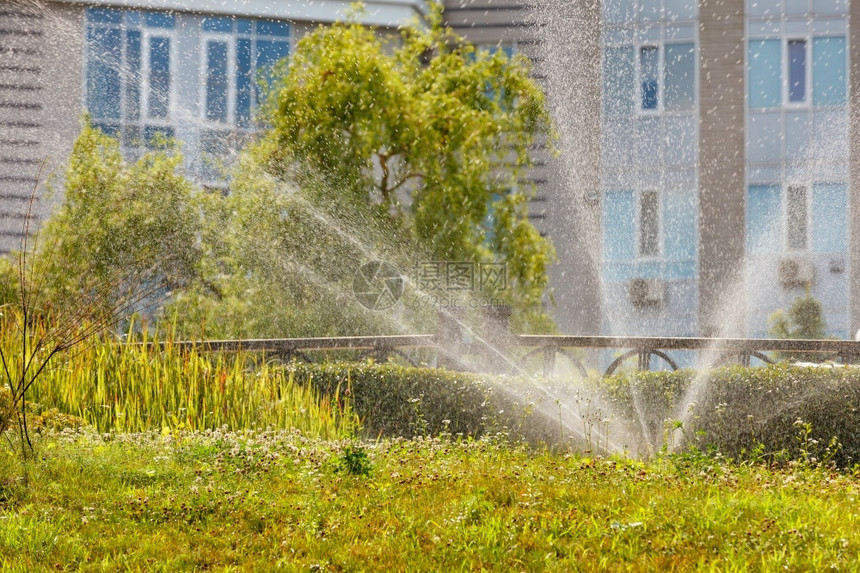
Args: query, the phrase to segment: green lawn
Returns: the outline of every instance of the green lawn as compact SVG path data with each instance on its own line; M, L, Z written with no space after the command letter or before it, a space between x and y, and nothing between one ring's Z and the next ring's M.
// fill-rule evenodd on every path
M38 443L39 459L24 468L11 456L0 461L0 562L5 570L272 570L560 570L788 570L860 569L855 557L860 549L860 483L854 475L800 466L781 470L723 464L703 457L667 458L648 464L617 459L594 459L515 448L494 439L460 443L446 440L390 440L345 450L348 444L309 440L293 433L243 435L217 432L209 434L74 436L48 438Z

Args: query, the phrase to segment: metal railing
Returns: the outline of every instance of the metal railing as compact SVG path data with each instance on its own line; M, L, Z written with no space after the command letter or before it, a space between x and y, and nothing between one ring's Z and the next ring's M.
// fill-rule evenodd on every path
M571 351L577 349L615 349L621 351L603 374L612 375L624 362L635 358L638 370L649 370L654 356L663 361L674 371L680 367L670 353L674 351L707 351L712 357L708 362L713 367L735 363L749 366L754 358L766 363L774 363L774 358L765 353L773 352L816 353L824 361L835 361L849 363L860 360L860 342L836 340L798 340L774 339L661 337L537 335L512 335L506 336L502 346L525 348L527 352L514 359L521 364L538 357L542 360L544 373L548 375L554 370L557 356L565 356L583 376L587 375L587 369L578 355ZM395 354L415 366L414 360L403 350L421 348L450 353L451 344L442 345L436 335L396 335L310 338L184 341L170 343L182 349L194 347L205 351L224 352L246 351L271 353L286 359L298 359L313 363L312 353L322 351L358 351L355 359L360 360L370 357L382 361ZM477 343L455 345L463 355L486 353L486 344Z

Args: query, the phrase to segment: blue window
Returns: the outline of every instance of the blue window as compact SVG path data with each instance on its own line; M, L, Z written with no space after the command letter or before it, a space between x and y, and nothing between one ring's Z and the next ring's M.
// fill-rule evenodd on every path
M787 44L788 60L788 74L789 78L788 91L788 101L794 103L800 103L806 101L807 45L806 40L789 40Z
M209 32L221 32L232 33L234 20L232 18L224 17L206 17L202 23L202 30Z
M138 120L140 117L140 108L141 102L140 98L141 48L141 32L137 30L130 30L126 32L127 39L126 58L128 80L126 84L126 102L125 117L129 120Z
M257 21L257 35L274 36L279 36L284 37L289 36L290 31L289 24L284 22L268 21Z
M87 73L87 107L94 119L106 119L119 120L121 116L121 80L122 58L122 33L119 29L107 28L90 28L87 35L91 56L88 62Z
M245 38L240 38L237 43L237 81L236 110L235 114L236 118L236 124L241 127L249 127L251 120L252 86L253 74L251 39Z
M635 104L635 76L636 70L634 46L622 46L620 47L607 47L603 60L603 92L604 110L607 115L621 115L633 113Z
M694 108L695 100L695 77L696 61L694 44L690 43L666 44L665 49L664 78L665 88L665 110L690 110Z
M262 99L263 95L260 90L265 86L271 86L274 79L272 71L275 64L289 55L289 45L287 41L264 40L257 40L256 61L257 72L261 83L258 83L258 102Z
M803 104L811 102L816 106L844 105L846 100L846 66L847 58L845 38L841 36L812 38L810 55L810 43L807 39L767 40L753 40L749 42L748 58L749 68L749 108L764 108L779 107L783 101L788 104ZM784 97L782 92L783 72L787 73Z
M150 66L149 87L149 117L156 118L167 118L169 109L170 79L170 39L162 37L150 37L150 45L149 62Z
M133 145L147 135L147 127L158 128L165 132L171 131L166 124L169 114L171 99L171 69L172 63L170 30L175 26L175 16L167 13L128 11L113 9L91 8L86 11L87 30L86 77L86 105L94 124L108 134L123 138L125 144Z
M202 26L207 39L203 55L206 77L205 99L203 106L205 120L228 124L233 123L240 128L250 128L253 110L257 107L264 96L264 88L273 82L272 67L290 54L290 26L287 22L224 18L204 18Z
M112 24L121 24L123 21L123 11L115 9L103 8L91 8L87 10L87 18L89 22Z
M174 138L174 131L172 127L150 126L144 127L144 141L148 147L157 146L160 140Z
M846 41L844 37L821 37L813 39L813 103L818 106L844 105L846 100Z
M698 192L672 191L665 194L663 223L664 231L664 257L669 261L691 261L697 258L698 210L696 198Z
M782 251L781 196L780 186L767 185L769 186L751 186L748 191L747 202L747 218L746 223L747 251L751 254L774 254Z
M604 202L603 224L604 230L604 259L608 261L631 261L635 259L636 251L636 226L635 222L636 214L635 192L627 190L622 191L610 191L605 193Z
M848 209L847 190L844 184L821 183L813 185L812 198L812 251L822 253L847 253L848 225L847 217Z
M147 27L154 28L173 29L175 26L175 15L169 13L151 12L146 12L144 15L145 24Z
M645 46L640 49L640 67L641 89L641 108L644 110L655 110L658 108L659 86L658 69L659 71L659 49L655 46Z
M228 43L219 41L208 42L207 53L206 118L210 120L226 122L228 118Z
M760 108L777 107L782 103L782 73L781 44L780 40L750 40L748 52L749 80L748 78L749 102L749 108Z

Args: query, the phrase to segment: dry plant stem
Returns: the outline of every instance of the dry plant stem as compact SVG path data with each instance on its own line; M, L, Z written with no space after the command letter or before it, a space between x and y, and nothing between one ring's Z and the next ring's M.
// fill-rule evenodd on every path
M90 293L71 308L51 317L42 317L35 311L45 285L36 268L39 259L35 257L38 235L34 233L32 244L30 223L45 162L40 167L32 189L22 230L23 234L17 262L19 285L20 320L16 320L15 328L20 336L20 362L17 374L14 368L19 358L10 356L0 347L0 361L11 395L11 410L16 416L22 457L26 459L32 454L33 448L28 426L26 400L28 392L57 356L110 329L136 310L145 310L157 305L160 299L158 295L170 281L166 279L152 281L146 288L138 288L148 277L157 276L157 266L146 268L133 265L131 271L117 269L103 284L83 285L82 292ZM59 238L44 255L50 257L55 252Z

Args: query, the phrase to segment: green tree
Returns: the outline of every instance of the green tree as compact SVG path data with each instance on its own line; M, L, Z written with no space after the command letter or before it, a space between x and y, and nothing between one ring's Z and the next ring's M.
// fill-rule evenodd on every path
M776 311L770 318L771 325L770 332L775 338L786 339L825 339L826 326L821 303L811 295L810 291L807 287L806 293L802 296L797 297L792 303L787 313L782 310ZM790 360L815 361L820 360L821 356L814 353L780 353L780 357Z
M79 308L82 298L94 302L93 313L102 310L112 311L119 300L157 303L172 289L184 287L197 275L200 253L197 242L200 213L191 184L181 173L182 156L170 142L161 142L161 147L143 154L138 161L131 163L124 160L117 140L92 127L86 120L71 152L58 207L39 232L34 251L30 256L43 298L48 305L61 308Z
M275 219L301 221L292 227L294 252L328 260L324 266L331 279L348 280L359 262L382 255L405 266L420 260L474 261L505 260L508 267L509 289L495 293L513 305L517 328L539 330L552 328L544 310L548 266L554 259L553 247L529 224L527 199L532 190L518 182L532 163L533 145L554 135L541 88L530 77L528 59L474 48L442 25L438 5L430 12L429 27L408 27L396 36L387 36L353 22L321 27L299 40L294 56L276 67L264 119L271 127L260 142L248 149L245 164L257 164L266 176L249 180L250 169L238 172L233 190L235 204L260 209L260 193L268 194L269 206L291 203L292 210L276 209ZM321 228L348 230L332 234L344 268L332 263L329 236ZM278 202L274 195L290 196Z

